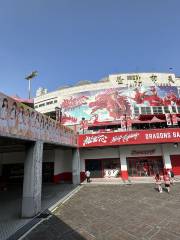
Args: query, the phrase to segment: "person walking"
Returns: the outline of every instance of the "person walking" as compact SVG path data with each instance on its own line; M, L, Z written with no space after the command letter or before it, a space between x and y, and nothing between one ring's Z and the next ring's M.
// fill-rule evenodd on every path
M170 174L171 174L170 178L170 182L173 186L174 184L174 178L175 176L173 171L171 169Z
M168 193L170 192L170 178L167 172L166 172L164 176L164 180L165 188L166 188Z
M162 185L162 179L159 173L156 173L155 177L156 185L158 189L159 193L162 193L162 188L161 183Z
M87 182L90 183L90 171L88 169L85 173Z

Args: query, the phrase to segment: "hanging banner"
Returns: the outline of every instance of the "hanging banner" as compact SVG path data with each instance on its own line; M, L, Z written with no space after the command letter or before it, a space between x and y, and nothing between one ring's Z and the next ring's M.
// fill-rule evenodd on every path
M81 128L81 130L87 130L88 128L88 121L86 120L82 120L80 124Z
M132 122L131 118L127 118L127 130L132 130Z
M178 125L177 116L176 114L171 114L172 121L173 125Z
M172 125L171 118L171 114L169 113L167 113L165 114L166 118L167 125Z
M126 123L127 125L126 120L126 116L124 114L121 118L121 128L122 130L126 130Z

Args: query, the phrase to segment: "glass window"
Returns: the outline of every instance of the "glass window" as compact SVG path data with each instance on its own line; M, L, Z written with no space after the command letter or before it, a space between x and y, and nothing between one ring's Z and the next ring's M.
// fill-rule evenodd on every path
M39 104L39 107L41 107L45 106L45 103L41 104Z
M165 108L164 106L164 112L166 113L170 113L169 109L170 108L166 106Z
M172 112L175 113L176 113L176 107L174 106L172 106Z
M145 115L151 114L151 107L141 107L141 113Z
M153 107L153 112L154 114L158 114L158 107Z
M53 101L50 101L45 104L47 105L53 104Z
M138 107L134 107L134 113L135 115L139 115L140 113L139 109L140 110Z
M162 107L158 107L158 113L161 114L163 113L163 111Z

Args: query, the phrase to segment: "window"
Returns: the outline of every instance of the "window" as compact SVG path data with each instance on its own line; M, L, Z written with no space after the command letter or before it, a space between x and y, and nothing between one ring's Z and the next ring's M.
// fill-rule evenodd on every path
M158 114L158 107L153 107L153 114Z
M172 106L172 112L175 113L176 113L176 107L174 106Z
M39 104L39 107L41 107L45 106L45 103L41 104Z
M165 108L164 106L164 112L166 113L170 113L169 109L170 108L166 106Z
M141 107L141 112L143 115L150 114L151 114L151 108L149 107Z
M35 107L35 109L38 108L38 105L35 105L34 109Z
M123 80L121 76L117 76L117 78L116 82L119 84L123 84L123 82L124 78Z
M53 101L50 101L45 104L47 105L53 104Z
M153 107L153 114L163 114L163 108L160 106L156 107Z
M134 107L134 113L136 116L140 114L139 107Z
M163 114L163 110L162 107L158 107L158 114Z
M57 103L57 100L54 100L54 103Z

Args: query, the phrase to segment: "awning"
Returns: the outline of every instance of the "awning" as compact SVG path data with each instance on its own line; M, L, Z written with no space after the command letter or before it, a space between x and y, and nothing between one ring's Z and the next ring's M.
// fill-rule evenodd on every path
M148 124L152 123L156 123L167 122L164 120L162 120L158 118L155 116L153 116L151 120L140 120L138 119L132 120L132 124L139 124L150 123Z

